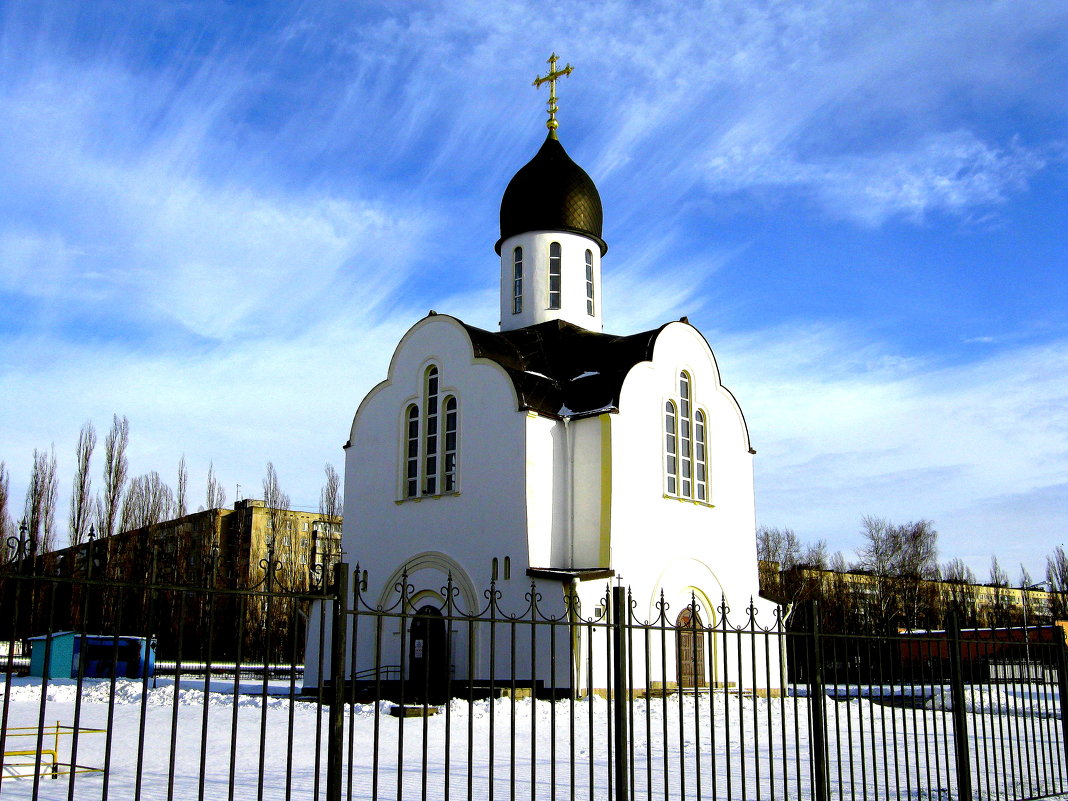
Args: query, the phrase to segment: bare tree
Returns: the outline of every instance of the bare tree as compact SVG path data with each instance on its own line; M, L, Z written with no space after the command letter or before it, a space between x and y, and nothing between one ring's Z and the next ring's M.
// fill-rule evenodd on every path
M1047 558L1046 577L1050 594L1051 612L1056 620L1062 620L1068 618L1068 555L1062 545L1058 545Z
M24 519L27 526L28 556L33 556L55 550L55 511L58 495L58 483L56 475L56 460L53 446L50 453L35 450L33 470L27 491L24 508Z
M213 466L213 462L209 462L209 469L207 478L206 495L206 509L213 509L224 508L226 501L226 493L224 488L216 477Z
M825 580L819 588L823 625L828 632L841 633L862 631L865 627L867 608L859 600L866 595L856 581L851 579L849 566L843 554L839 550L830 558Z
M925 611L925 580L933 577L937 563L937 533L930 521L922 520L897 525L881 518L866 516L862 520L862 533L866 542L858 551L860 566L871 574L873 591L869 597L870 621L880 632L893 632L898 625L916 629L921 623L921 612Z
M955 613L959 625L970 627L978 624L975 586L976 580L974 572L960 558L953 558L942 567L941 584L943 589L946 611Z
M173 491L161 479L157 472L152 471L132 480L123 500L121 512L121 531L127 531L140 528L169 519L173 505Z
M273 463L268 462L266 475L263 481L263 500L268 513L268 524L269 530L268 537L273 539L267 544L275 546L277 552L285 544L291 546L292 536L288 536L288 542L284 538L284 532L288 530L290 500L288 495L281 490Z
M992 555L989 573L989 582L992 600L988 622L992 625L997 627L1010 625L1011 620L1009 598L1007 590L1009 583L1008 573L1002 568L996 555Z
M805 545L792 529L761 526L757 531L758 567L761 593L767 597L786 607L787 617L796 603L822 596L824 580L822 574L827 565L826 543L822 540L810 545Z
M1032 576L1022 562L1020 568L1021 606L1021 621L1026 620L1028 625L1035 625L1040 622L1041 614L1041 610L1036 610L1034 594L1035 590L1031 589L1035 583Z
M782 596L782 573L794 567L797 563L801 548L800 540L792 529L762 526L758 527L756 534L759 578L759 585L762 592L773 598Z
M129 438L129 423L125 416L120 419L117 415L113 415L113 423L104 441L104 454L103 493L97 504L97 528L99 536L111 536L116 533L121 507L122 495L127 480L128 464L126 454Z
M310 557L312 565L319 565L323 571L328 571L335 562L340 561L340 542L335 532L339 531L343 512L343 502L340 477L332 464L326 463L324 467L325 475L325 482L320 494L319 511L322 519L313 526L312 552Z
M321 491L319 508L320 514L332 519L341 517L343 506L339 475L331 463L325 463L325 483Z
M12 559L12 550L9 546L8 538L14 535L14 528L8 510L10 478L4 462L0 461L0 565Z
M269 510L281 512L288 509L290 501L288 495L283 492L280 487L276 471L272 462L267 462L267 471L263 483L264 504Z
M69 509L69 542L71 546L80 544L87 539L93 510L93 501L91 491L90 461L97 442L95 430L91 422L87 421L80 430L75 457L76 465Z
M184 453L180 459L178 466L177 487L174 512L176 517L184 517L187 513L187 495L188 475Z

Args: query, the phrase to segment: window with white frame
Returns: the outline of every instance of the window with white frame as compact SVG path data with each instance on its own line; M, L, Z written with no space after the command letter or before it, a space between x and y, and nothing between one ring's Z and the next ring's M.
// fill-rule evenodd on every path
M560 309L562 296L562 257L561 246L559 242L551 242L549 248L548 291L548 309Z
M445 492L453 492L456 488L456 461L457 451L458 419L457 401L455 396L447 396L444 403L445 417L445 437L443 455L443 488Z
M432 365L424 371L421 396L418 402L409 404L405 409L402 457L402 498L415 498L457 492L457 465L459 428L458 401L455 395L442 392L439 369Z
M665 401L664 424L664 458L665 488L668 495L707 503L709 499L707 468L707 417L703 410L695 407L693 395L693 383L689 373L682 371L678 377L678 396Z
M668 400L665 405L665 465L666 487L668 494L674 495L678 494L678 419L676 406L673 400Z
M412 404L407 408L406 415L405 490L405 497L417 497L419 493L419 453L420 449L419 432L419 410L417 404Z
M513 249L513 314L518 314L522 312L523 274L523 248L518 246Z
M590 316L595 315L595 304L592 251L588 248L585 252L586 299L587 311Z
M439 376L437 368L432 366L426 370L424 393L424 451L423 494L428 495L438 494L439 446L440 433L439 428Z
M701 501L707 501L707 467L706 444L706 428L705 415L702 410L697 409L694 414L694 440L693 444L694 458L693 464L694 470L694 481L695 499Z

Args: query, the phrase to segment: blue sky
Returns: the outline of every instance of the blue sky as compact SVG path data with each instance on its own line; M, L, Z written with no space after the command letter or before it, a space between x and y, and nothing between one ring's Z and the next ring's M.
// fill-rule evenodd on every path
M1068 135L1068 6L1061 2L408 3L16 2L0 5L0 458L11 471L13 516L19 513L34 449L55 444L65 505L78 429L87 418L105 430L114 411L131 419L131 475L157 469L171 484L184 452L198 504L210 459L229 492L256 495L269 459L296 505L316 506L325 461L342 468L342 446L359 399L384 373L394 343L431 307L490 329L497 324L497 211L505 184L542 141L545 93L530 86L554 48L576 71L560 83L560 140L598 184L605 210L604 314L607 331L628 334L685 315L705 333L747 417L755 447L758 519L848 552L857 545L860 516L934 520L943 558L962 557L983 576L994 552L1016 580L1021 562L1038 574L1049 550L1068 539Z

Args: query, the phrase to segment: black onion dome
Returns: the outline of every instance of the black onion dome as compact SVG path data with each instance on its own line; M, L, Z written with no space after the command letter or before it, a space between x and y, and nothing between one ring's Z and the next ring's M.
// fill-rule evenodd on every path
M602 256L607 252L607 245L602 239L602 206L598 191L589 175L570 158L556 137L550 133L534 158L519 170L510 181L503 196L500 209L500 238L494 247L499 255L503 241L514 235L537 230L554 230L572 232L590 237L598 242Z

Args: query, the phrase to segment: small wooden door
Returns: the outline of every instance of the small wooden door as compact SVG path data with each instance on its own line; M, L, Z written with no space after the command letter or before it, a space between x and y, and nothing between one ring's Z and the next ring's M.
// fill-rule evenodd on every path
M704 629L699 614L688 606L680 612L676 622L676 632L678 647L678 662L677 666L678 684L679 688L694 688L707 686L705 670L705 656Z
M450 666L447 650L446 623L439 609L432 605L423 605L412 619L409 640L408 681L405 688L406 702L440 704L446 700Z

